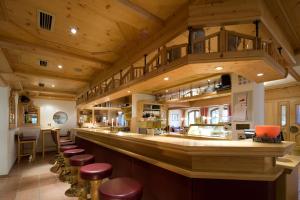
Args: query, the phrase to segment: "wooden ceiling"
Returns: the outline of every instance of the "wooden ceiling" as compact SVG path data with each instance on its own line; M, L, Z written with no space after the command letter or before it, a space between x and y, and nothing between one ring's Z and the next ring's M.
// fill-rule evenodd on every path
M3 64L3 58L0 54L0 85L4 83L11 85L15 89L21 90L37 97L74 98L82 89L88 87L100 75L112 70L112 67L117 67L131 54L127 50L132 50L135 46L152 37L158 32L175 25L168 26L170 19L177 15L181 17L186 15L178 12L179 9L186 7L188 0L88 0L0 0L0 44L1 52L8 63ZM276 20L280 25L287 36L296 53L300 53L300 0L274 0L270 1L266 0ZM53 16L51 31L40 28L38 11L42 11ZM187 41L187 32L178 36L178 40ZM210 0L197 0L192 2L214 3L220 1ZM73 35L69 32L72 27L77 28L77 34ZM40 60L47 61L47 67L40 66ZM43 83L45 87L38 87L39 83ZM58 65L64 66L59 70Z
M52 95L65 93L67 97L74 95L84 88L88 86L95 76L105 72L122 56L124 56L123 50L132 43L142 41L164 26L164 21L173 14L179 8L187 2L187 0L167 0L163 1L153 0L149 1L135 0L101 0L97 1L89 0L54 0L50 2L46 0L0 0L0 47L8 62L10 67L8 70L0 66L1 80L9 84L16 89L17 89L40 95L47 92ZM39 25L39 11L42 11L53 16L51 31L42 29ZM73 26L78 30L76 35L71 35L70 30ZM40 60L44 60L48 62L46 67L40 66ZM38 83L43 83L46 87L39 87ZM63 65L62 69L58 69L58 65Z

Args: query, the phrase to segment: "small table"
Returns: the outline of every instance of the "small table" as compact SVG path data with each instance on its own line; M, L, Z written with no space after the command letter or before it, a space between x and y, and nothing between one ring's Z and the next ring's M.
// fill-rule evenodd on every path
M45 150L45 133L50 133L51 135L51 131L54 131L56 135L57 146L57 150L59 154L60 143L59 145L60 133L60 129L56 128L47 128L45 129L41 129L40 134L41 132L42 138L42 157L44 160Z

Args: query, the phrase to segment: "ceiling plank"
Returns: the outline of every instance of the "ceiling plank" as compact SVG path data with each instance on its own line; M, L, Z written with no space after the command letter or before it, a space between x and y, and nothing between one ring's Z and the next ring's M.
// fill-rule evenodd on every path
M88 83L89 81L89 79L79 78L72 77L70 76L66 76L60 73L53 72L49 72L42 70L35 70L37 69L31 70L25 70L25 68L33 68L29 66L27 66L22 69L18 67L14 67L15 70L14 71L16 75L28 75L35 76L39 77L52 79L55 80L63 80L79 82Z
M6 86L7 84L5 80L3 78L1 74L0 75L0 86Z
M298 42L299 40L300 42L300 38L295 29L295 25L294 25L289 17L289 16L286 10L283 5L282 1L280 0L278 0L276 1L282 13L284 18L285 18L286 23L290 29L291 31L291 32Z
M5 81L5 78L1 77L8 73L9 74L13 74L13 70L12 69L9 61L6 54L6 53L7 52L0 48L0 75L1 73L0 80L1 78L0 82L3 82L4 85L9 85L7 81ZM22 92L23 88L21 81L16 77L15 76L14 83L15 81L17 86ZM10 87L12 87L11 84Z
M0 48L0 72L7 73L12 73L13 71L6 56L4 51Z
M165 25L158 31L148 38L138 43L132 43L122 51L122 56L118 60L112 67L107 69L106 73L101 73L98 77L94 77L92 85L95 85L102 80L111 76L112 74L117 72L127 66L128 66L137 61L145 55L155 50L159 47L165 44L174 38L182 33L187 29L188 9L188 4L186 4L180 8L176 14L165 21Z
M150 12L142 7L137 5L132 2L128 0L118 0L118 2L119 2L126 6L137 13L143 17L145 17L145 18L154 22L162 26L164 25L164 21L162 19L155 15Z
M49 56L62 56L84 62L93 64L94 67L98 69L102 69L106 68L110 66L110 63L104 62L105 61L100 61L97 59L84 56L65 51L60 49L56 49L49 47L47 47L40 45L27 42L11 38L7 38L2 36L0 36L0 47L10 49L15 49L23 51L25 51L37 54L41 54Z

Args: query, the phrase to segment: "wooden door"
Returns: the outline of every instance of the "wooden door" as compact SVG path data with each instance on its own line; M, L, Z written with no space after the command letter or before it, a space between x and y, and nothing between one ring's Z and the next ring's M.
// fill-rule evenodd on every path
M281 130L283 134L284 138L285 141L290 140L290 130L289 132L290 126L290 105L288 101L280 101L278 104L278 121L277 123L281 126Z
M300 101L299 99L295 101L293 101L291 102L290 113L290 140L296 142L295 152L298 154L300 154Z

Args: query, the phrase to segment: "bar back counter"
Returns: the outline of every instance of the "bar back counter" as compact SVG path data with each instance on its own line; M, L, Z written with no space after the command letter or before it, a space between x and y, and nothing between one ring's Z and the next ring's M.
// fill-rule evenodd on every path
M221 199L240 200L283 200L287 199L286 188L286 175L283 165L276 165L276 158L284 156L293 150L294 143L290 142L283 142L279 144L274 144L256 143L251 140L228 141L185 139L181 138L162 136L152 136L133 133L127 133L121 132L115 133L105 130L98 129L76 128L76 143L85 149L87 153L95 155L97 162L104 162L111 163L113 167L113 172L112 177L130 176L144 184L144 191L143 200L217 200Z

